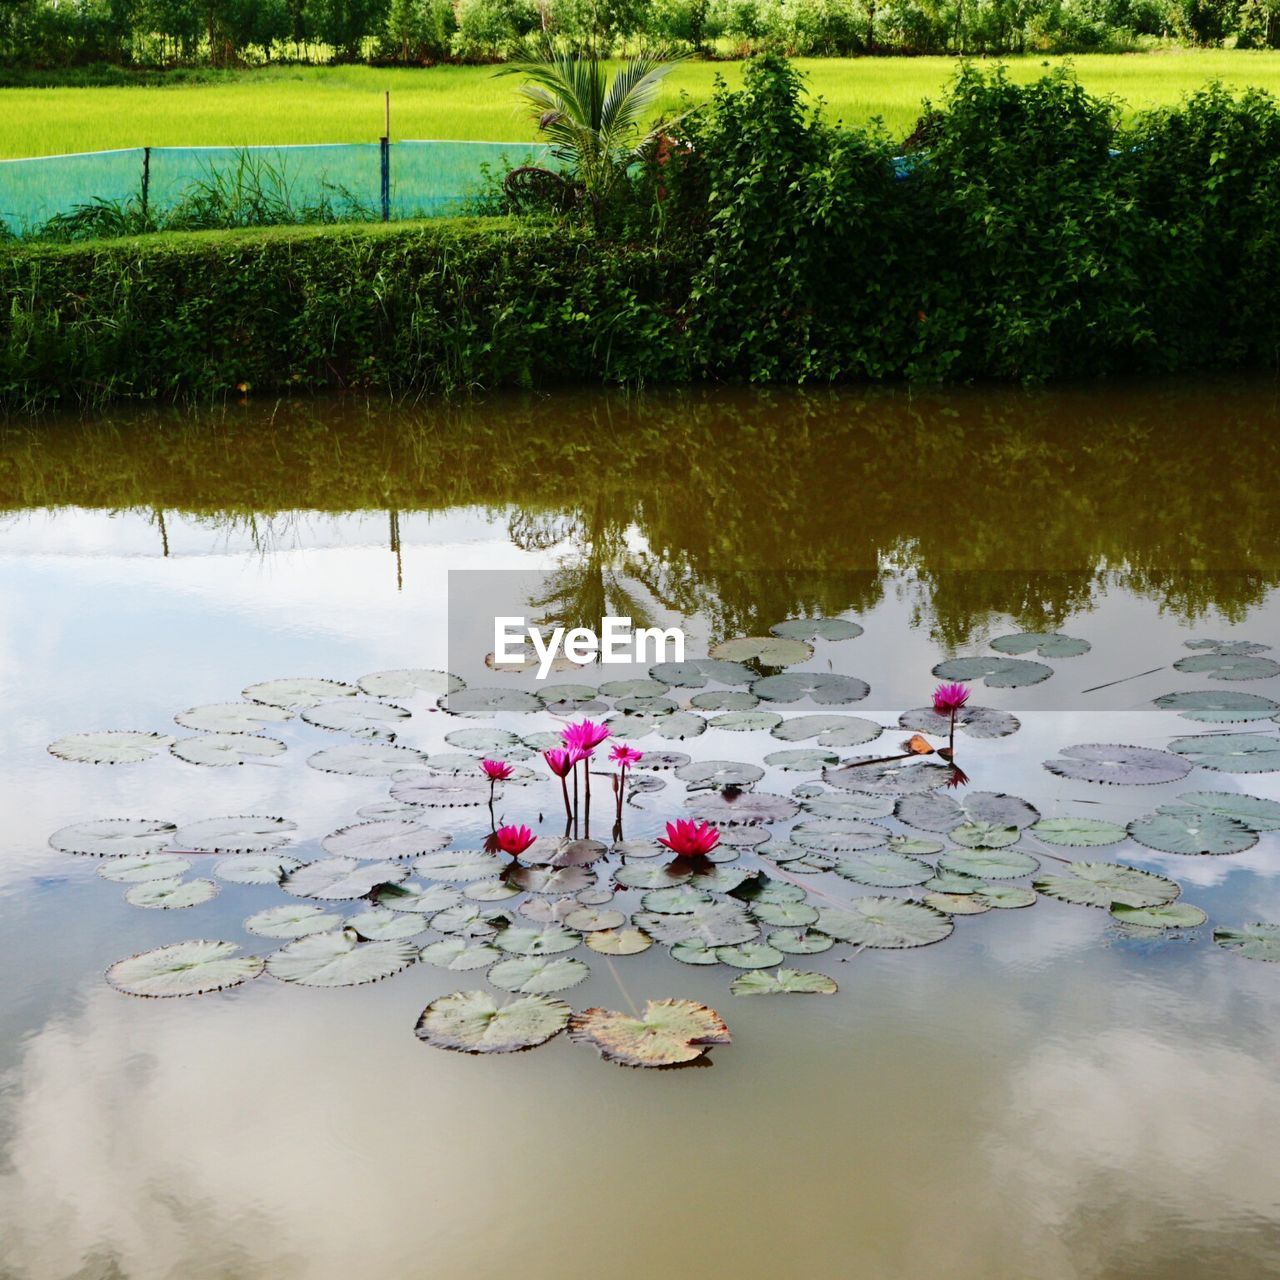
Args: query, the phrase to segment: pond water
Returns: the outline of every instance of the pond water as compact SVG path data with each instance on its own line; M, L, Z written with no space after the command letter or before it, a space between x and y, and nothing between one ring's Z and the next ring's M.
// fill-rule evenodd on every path
M139 764L96 765L55 759L47 744L82 731L117 729L196 737L172 716L281 676L345 681L400 668L457 669L472 687L485 684L484 654L449 646L450 572L530 574L550 584L564 613L590 617L601 601L688 626L692 655L797 616L845 616L863 628L780 670L859 677L871 692L850 703L760 700L765 715L855 715L885 728L870 744L832 747L838 761L899 752L899 715L927 704L944 660L1003 656L990 640L1026 632L1062 633L1089 645L1021 657L1053 672L1036 683L972 687L972 702L1016 715L1016 733L956 741L968 785L919 793L961 805L980 792L1022 796L1040 816L1125 825L1186 793L1227 792L1280 801L1280 772L1191 767L1169 782L1121 772L1117 786L1056 774L1043 766L1073 744L1121 744L1163 751L1187 736L1228 732L1274 744L1280 681L1267 657L1243 670L1191 640L1280 646L1280 403L1273 385L1206 384L1044 392L557 394L428 407L344 401L237 405L205 413L132 412L97 421L14 426L0 437L3 758L0 875L0 1275L7 1277L456 1277L849 1276L941 1280L1265 1276L1280 1268L1280 969L1214 944L1213 930L1280 919L1280 833L1227 820L1214 834L1249 846L1227 856L1180 856L1121 837L1100 848L1069 847L1023 829L1011 838L1041 869L990 883L1018 887L1071 873L1060 859L1120 863L1171 878L1208 919L1202 926L1143 930L1042 892L1031 907L960 914L939 946L835 946L784 963L836 979L838 994L747 998L729 990L743 968L678 963L663 945L616 958L575 946L590 975L556 999L623 1012L669 996L710 1005L733 1033L689 1070L626 1070L563 1034L528 1052L481 1057L439 1050L413 1034L423 1007L452 990L490 990L485 969L459 973L422 961L372 985L320 988L263 976L219 993L148 1001L114 991L102 976L119 959L190 938L225 939L263 957L286 943L244 930L254 912L308 900L222 878L218 857L192 853L186 879L213 880L218 896L189 909L139 910L98 859L50 849L51 832L92 819L280 815L298 824L281 856L320 859L320 839L389 801L390 779L309 768L318 750L379 742L289 719L260 728L288 750L240 767L201 767L162 750ZM764 757L820 745L729 720L682 739L647 732L635 747L758 766L753 792L830 801L861 794L862 816L911 841L957 842L886 812L902 799L811 763L789 772ZM840 874L841 861L787 840L806 810L759 828L725 828L739 857L715 865L801 886L810 906L837 914L865 895L922 898L931 886L877 887ZM550 712L459 718L416 691L394 741L430 755L459 750L444 735L484 727L524 736L560 727ZM623 806L626 839L646 843L694 804L735 804L643 767L662 785ZM559 786L542 777L498 796L499 813L553 837L563 824ZM484 804L415 811L456 850L479 849L490 826ZM1245 722L1195 720L1152 699L1188 692L1226 694ZM751 691L715 682L666 695L702 723L729 714L694 695ZM609 837L612 797L599 779L595 836ZM528 925L523 896L478 904ZM583 873L605 888L623 860L612 854ZM625 889L602 909L642 912L641 889ZM323 903L349 917L370 903Z

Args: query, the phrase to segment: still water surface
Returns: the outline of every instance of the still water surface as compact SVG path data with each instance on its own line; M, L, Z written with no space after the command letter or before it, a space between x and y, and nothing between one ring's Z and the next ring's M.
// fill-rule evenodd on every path
M456 409L342 403L265 405L10 429L0 440L0 679L6 716L0 739L0 1277L31 1278L587 1277L856 1276L894 1280L1262 1278L1280 1269L1280 972L1214 947L1211 926L1280 918L1280 834L1229 858L1176 857L1128 844L1098 854L1175 877L1211 923L1175 940L1125 937L1103 912L1053 901L965 918L941 946L793 958L839 980L836 997L746 1000L729 994L730 969L680 966L660 949L606 963L564 997L577 1009L674 995L704 1001L723 1013L735 1036L706 1069L651 1073L614 1067L561 1037L530 1053L480 1060L427 1048L412 1035L417 1014L437 995L484 981L420 964L374 986L321 991L262 979L225 993L183 1000L132 1000L105 986L103 969L125 955L191 937L227 938L263 952L241 923L279 893L234 884L190 911L139 911L85 859L50 851L49 832L87 817L281 814L298 821L297 855L388 793L385 779L318 774L305 756L338 738L291 723L283 763L204 770L164 755L141 766L97 767L55 761L45 744L83 728L173 729L172 714L274 676L314 675L346 680L389 667L445 667L447 572L463 568L549 571L573 607L627 599L711 642L809 612L857 617L866 634L815 656L871 683L871 697L846 710L890 725L883 752L895 749L898 713L927 701L934 663L1019 629L1062 630L1093 645L1037 688L978 690L982 704L1017 710L1020 733L964 749L974 787L1026 796L1047 816L1073 811L1123 822L1194 786L1280 798L1280 774L1194 774L1172 787L1105 787L1053 778L1040 763L1073 742L1166 743L1211 728L1151 707L1159 694L1215 686L1170 666L1198 636L1280 644L1280 403L1271 385L1038 392L513 397ZM637 744L757 763L778 741L714 728L693 742ZM627 809L628 837L649 836L682 810L683 786L669 783ZM406 740L433 750L457 723L420 700ZM484 837L482 809L431 812L462 849ZM759 789L785 794L813 776L769 771ZM1082 689L1159 666L1159 672L1087 696ZM1280 678L1232 686L1280 700ZM533 821L532 803L508 792L508 816ZM556 726L540 713L518 731Z

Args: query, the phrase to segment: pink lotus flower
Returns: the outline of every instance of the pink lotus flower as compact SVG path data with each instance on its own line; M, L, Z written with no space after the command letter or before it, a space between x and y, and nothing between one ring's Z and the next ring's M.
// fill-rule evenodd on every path
M679 857L692 858L706 855L716 847L720 838L720 831L707 822L697 823L686 819L666 824L666 838L659 837L658 842L671 850Z
M610 732L604 724L592 722L589 718L566 726L560 733L567 747L581 753L579 758L587 759L593 750L610 736Z
M610 754L610 760L625 768L635 765L643 758L643 753L623 743L619 743L612 748Z
M483 759L481 766L485 774L491 782L509 779L513 773L513 767L504 761L488 759Z
M952 715L966 705L969 697L969 691L966 686L960 683L943 683L936 688L933 695L933 708L935 713L939 715Z
M507 825L499 828L492 834L498 849L516 858L534 844L536 838L530 828L526 826Z
M548 767L554 775L563 779L568 775L576 762L576 757L568 748L553 748L543 752L543 757Z

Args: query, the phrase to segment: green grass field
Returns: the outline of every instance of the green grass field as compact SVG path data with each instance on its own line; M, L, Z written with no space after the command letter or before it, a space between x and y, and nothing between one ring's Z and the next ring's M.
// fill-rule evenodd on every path
M454 139L525 140L534 134L515 101L513 78L495 78L494 68L447 66L425 69L358 68L275 68L222 74L204 83L124 87L0 89L0 158L151 145L235 145L370 141L382 134L383 89L392 90L393 136L402 139ZM1117 95L1133 110L1170 103L1213 78L1237 86L1253 84L1280 93L1280 52L1189 51L1081 56L1071 59L1083 83L1094 93ZM949 58L866 58L798 61L809 77L810 90L826 99L832 115L854 124L879 115L893 133L904 136L912 129L922 98L938 96L957 65ZM697 100L705 98L718 71L732 83L740 79L741 64L686 63L673 70L658 111L669 114L678 109L682 90ZM1012 75L1031 80L1056 60L1037 57L1010 60Z

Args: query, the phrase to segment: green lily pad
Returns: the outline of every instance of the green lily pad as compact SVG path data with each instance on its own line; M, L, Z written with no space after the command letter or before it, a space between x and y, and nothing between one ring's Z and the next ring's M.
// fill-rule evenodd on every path
M787 954L817 954L829 950L834 944L834 940L828 935L806 929L792 931L780 930L772 932L766 937L769 945Z
M1266 644L1241 640L1226 641L1206 638L1199 638L1183 642L1186 648L1197 650L1206 650L1221 654L1252 655L1269 651L1272 647Z
M811 658L814 652L813 647L805 641L777 636L743 636L725 640L710 648L710 657L732 662L743 663L754 661L766 666L776 667L796 665Z
M372 697L406 698L422 693L431 698L438 698L465 688L465 683L460 677L448 672L431 669L396 669L377 672L361 677L357 682L361 690Z
M639 739L655 734L666 739L679 740L699 736L706 731L707 722L699 716L687 711L677 711L667 714L653 714L615 715L608 718L605 723L613 737L626 741Z
M985 885L974 894L993 908L1002 909L1019 909L1031 906L1037 901L1038 895L1033 889L1010 885Z
M178 879L158 879L136 884L126 892L125 898L131 905L152 909L177 909L194 907L208 901L217 895L218 887L215 882L205 879L186 881Z
M1009 840L994 834L1008 828L1019 830L1035 823L1040 815L1034 807L1021 798L1003 793L976 791L957 799L940 793L905 796L895 804L895 816L904 823L928 831L953 833L966 827L978 828L971 835L975 840L990 835L1008 844L1017 839Z
M764 764L787 771L800 772L816 772L829 765L837 764L840 758L835 752L815 749L792 749L770 753L764 757Z
M717 760L693 761L676 769L675 775L688 784L690 790L722 787L726 786L747 787L764 777L764 770L755 764Z
M626 864L616 869L613 876L615 884L624 888L647 889L664 889L687 882L693 874L692 867L678 863L665 863L660 865L640 865Z
M893 815L895 802L890 795L853 791L843 792L827 792L806 798L801 805L806 812L818 817L842 819L869 820Z
M788 928L805 927L816 922L818 915L818 910L807 902L786 902L782 903L761 902L752 904L751 911L756 920L763 925Z
M1047 844L1058 847L1097 847L1118 843L1127 837L1127 829L1118 824L1098 819L1065 817L1042 819L1029 828L1029 833Z
M711 1046L731 1043L729 1029L718 1013L704 1005L689 1000L670 999L647 1002L642 1016L638 1017L594 1007L573 1015L569 1024L569 1039L596 1048L606 1060L632 1067L676 1066L702 1057Z
M746 732L769 731L782 722L783 717L773 712L754 710L752 711L732 711L713 717L709 723L709 727L734 732Z
M689 688L701 688L710 682L728 685L746 685L756 678L756 673L740 662L714 658L705 658L679 662L668 662L660 663L651 668L649 673L652 678L667 685Z
M711 902L691 912L679 914L639 913L634 916L634 924L660 943L671 946L681 942L690 942L707 947L733 945L751 941L759 935L759 926L742 905L726 902Z
M1247 734L1208 734L1177 738L1169 743L1169 749L1193 765L1227 773L1251 773L1280 771L1280 738Z
M320 843L327 854L364 859L395 859L420 856L446 847L452 838L448 833L431 830L410 819L393 818L360 823L342 827L329 834Z
M924 895L923 900L924 904L949 915L971 915L982 914L992 909L992 904L979 894L949 894L938 892L931 892Z
M534 956L563 953L576 948L582 941L581 935L558 925L551 925L538 929L520 926L513 926L500 931L494 939L494 945L502 951L523 956Z
M1042 658L1066 658L1080 656L1089 652L1091 648L1089 642L1059 633L1027 632L994 638L990 642L991 647L1005 654L1020 655L1035 651Z
M268 908L249 917L243 924L247 932L263 937L292 940L313 934L327 932L342 926L343 917L319 906L299 903Z
M1189 806L1169 805L1152 814L1133 820L1129 825L1129 833L1138 843L1163 852L1187 855L1227 855L1241 852L1254 846L1258 840L1258 834L1236 819Z
M409 869L401 864L386 861L369 863L350 858L330 857L307 863L284 875L280 882L282 890L294 896L330 900L350 900L366 896L379 884L396 883L407 878Z
M543 704L536 695L522 690L499 687L472 687L451 692L439 699L440 707L451 714L467 717L491 717L501 714L529 714L542 710Z
M888 845L889 849L895 852L920 857L930 856L942 852L945 846L943 842L935 840L897 835L890 838Z
M1146 908L1114 904L1110 908L1110 914L1117 920L1126 924L1143 928L1183 928L1196 927L1205 923L1207 917L1204 911L1190 904L1176 902L1171 904Z
M256 732L264 726L288 722L296 715L292 710L260 703L243 701L206 704L178 713L174 718L176 723L188 729L219 733Z
M1280 703L1264 696L1235 690L1201 691L1174 692L1157 697L1154 702L1157 707L1178 712L1183 718L1206 723L1240 723L1272 718L1280 713Z
M359 985L383 979L406 968L418 959L418 948L404 940L363 942L351 928L306 936L287 944L266 958L267 972L280 980L311 986L330 987Z
M784 954L765 943L755 942L734 946L720 946L715 949L715 954L718 961L734 968L745 969L763 969L781 963L784 958Z
M707 966L720 964L715 948L705 946L698 942L692 941L685 941L673 945L670 949L671 957L681 963L693 966Z
M828 995L837 993L838 986L834 979L821 973L802 971L781 967L773 973L761 971L745 973L734 979L730 986L731 994L743 996L781 994L807 994Z
M830 767L823 771L822 780L832 787L850 791L889 794L915 794L945 786L952 776L952 770L948 767L918 760L894 761L879 763L855 759L837 767Z
M449 993L436 999L423 1010L415 1027L417 1037L433 1047L472 1054L510 1053L537 1047L560 1033L570 1023L571 1009L564 1002L546 995L529 994L499 1006L493 996L482 990Z
M957 711L955 721L956 731L975 739L992 740L1011 735L1021 729L1020 721L1009 712L975 704L968 704ZM948 737L950 730L950 716L937 713L929 706L904 712L899 718L900 728L937 737Z
M1015 688L1038 684L1053 675L1053 669L1041 663L1018 658L1004 657L975 656L945 660L933 667L933 675L941 680L972 683L982 679L989 688Z
M208 853L241 853L260 852L287 844L297 824L285 819L267 816L248 815L200 820L180 827L174 838L175 843L179 848Z
M1019 828L984 822L963 824L950 832L950 837L956 844L974 849L997 849L1017 843L1021 835Z
M427 884L410 883L379 886L373 895L376 905L393 911L431 916L441 911L458 907L462 900L461 895L455 888L442 884Z
M1271 800L1232 792L1205 791L1181 794L1177 799L1177 804L1190 806L1231 817L1257 832L1280 830L1280 801Z
M1268 658L1251 655L1240 655L1218 651L1181 658L1173 664L1176 670L1191 674L1203 674L1213 680L1249 680L1269 678L1280 673L1280 663Z
M538 957L514 957L497 962L488 972L487 979L491 984L503 990L519 994L550 994L578 985L590 975L590 967L582 961L571 957L542 958Z
M672 887L656 889L643 895L642 904L645 910L665 914L681 914L695 911L700 907L712 900L710 895L686 884Z
M838 875L853 882L878 888L903 887L923 884L935 873L927 863L905 854L885 849L867 852L854 857L840 858L834 869Z
M814 818L797 823L790 832L791 843L802 848L837 854L857 852L878 848L886 843L890 835L889 829L875 822L835 818Z
M277 739L250 734L227 733L223 734L206 734L178 740L170 744L170 753L185 762L208 767L221 767L240 766L251 760L273 757L285 753L285 743Z
M1220 928L1214 929L1213 940L1217 945L1249 959L1271 962L1280 962L1280 925L1262 922L1244 924L1238 929Z
M131 854L105 860L97 871L102 878L115 882L126 883L139 883L157 880L171 880L184 874L192 868L189 860L172 854L154 853L150 854Z
M330 700L358 696L358 687L343 682L320 678L300 677L270 680L253 684L242 690L242 696L256 702L296 710L313 707Z
M425 931L428 926L425 918L411 913L398 913L385 908L372 908L348 918L345 922L346 927L354 929L363 939L383 941L413 937Z
M158 733L114 730L75 733L61 738L47 746L48 751L56 757L69 762L112 765L143 762L152 758L171 741L169 737Z
M508 860L480 850L445 850L423 855L414 861L414 871L428 879L452 882L466 882L499 876L508 868Z
M771 735L783 741L794 742L816 737L819 747L840 749L867 744L883 734L883 727L877 722L863 717L835 714L814 714L791 717L771 728Z
M117 818L81 822L60 828L49 837L49 845L60 852L97 857L116 857L129 854L157 853L171 843L177 830L173 823L161 820Z
M871 688L865 681L855 677L834 673L812 672L792 672L757 679L751 686L751 691L760 698L772 702L791 703L805 698L822 705L839 705L861 700L868 696Z
M606 682L601 685L598 691L600 695L609 698L623 698L639 696L660 696L668 692L671 686L669 682L648 678L639 678Z
M1065 778L1111 785L1157 785L1179 780L1189 772L1191 766L1177 755L1166 751L1119 744L1083 744L1062 749L1058 758L1044 762L1044 767L1052 773Z
M690 705L698 710L712 712L736 712L753 710L761 700L748 690L733 690L710 690L697 693L690 698Z
M420 958L427 963L453 971L469 971L489 967L503 958L503 953L488 943L468 943L462 936L451 936L429 944L421 949Z
M718 826L744 824L773 823L790 819L799 811L799 805L787 797L765 792L722 792L707 795L690 797L687 803L690 817L700 821L707 821Z
M1039 861L1027 854L1014 849L974 848L953 850L942 855L938 860L938 868L960 874L976 876L985 879L1016 879L1033 873L1041 868Z
M1043 877L1032 882L1036 891L1069 903L1109 909L1114 903L1135 907L1148 907L1165 905L1177 899L1181 891L1175 882L1157 874L1120 864L1084 862L1075 862L1065 874Z
M832 642L855 638L863 634L864 628L856 622L837 617L820 617L816 618L789 618L770 627L771 633L778 636L805 641L820 639Z
M948 916L928 906L897 897L869 897L855 898L846 908L821 908L817 925L820 931L842 941L858 946L893 949L913 948L942 941L953 932L954 924Z
M313 726L358 737L376 737L392 733L412 714L407 710L394 704L359 698L349 698L320 704L303 710L300 715L306 723Z
M106 972L107 981L118 990L131 995L155 998L197 995L230 988L256 977L263 971L264 962L260 957L239 955L239 945L230 942L199 939L187 941L146 951L115 963Z
M300 860L271 853L234 855L218 862L214 869L219 878L229 883L253 885L276 885L282 877L303 865Z
M601 954L622 956L638 954L648 949L652 944L652 938L640 928L620 928L587 934L586 945L591 949Z
M393 799L405 804L431 808L480 806L487 803L489 798L489 783L481 778L461 776L440 776L414 771L397 776L389 792Z

